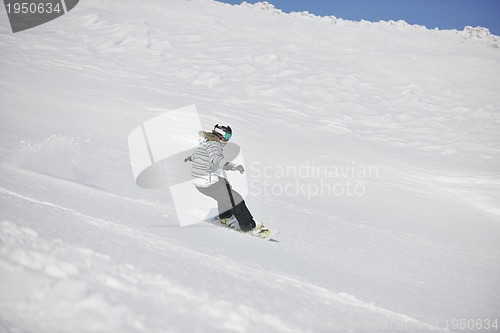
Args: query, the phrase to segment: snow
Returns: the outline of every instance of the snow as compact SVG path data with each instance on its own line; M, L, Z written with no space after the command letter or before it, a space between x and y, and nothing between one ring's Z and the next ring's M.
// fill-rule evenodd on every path
M500 94L500 39L482 28L443 31L397 22L356 22L304 13L286 14L266 3L232 6L208 0L123 1L86 0L65 16L35 28L13 35L5 18L0 25L1 69L0 92L0 332L401 332L454 331L453 320L494 321L500 312ZM135 184L128 152L128 136L137 126L166 112L196 104L204 130L221 121L230 124L234 131L233 141L243 149L249 188L247 203L254 216L280 231L279 242L268 242L203 223L180 228L170 191L145 189Z

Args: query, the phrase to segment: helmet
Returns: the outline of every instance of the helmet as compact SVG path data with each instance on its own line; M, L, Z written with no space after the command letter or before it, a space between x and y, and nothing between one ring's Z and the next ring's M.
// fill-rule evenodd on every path
M216 135L219 139L225 142L229 141L232 135L232 131L230 127L228 125L222 124L216 124L213 129L212 133Z

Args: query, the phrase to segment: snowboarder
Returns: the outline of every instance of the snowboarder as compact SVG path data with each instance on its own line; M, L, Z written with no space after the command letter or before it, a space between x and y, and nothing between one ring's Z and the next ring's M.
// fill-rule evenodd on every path
M200 144L193 154L185 158L185 162L192 161L192 168L191 173L193 177L193 183L199 192L216 200L218 206L219 218L222 223L230 227L237 229L239 223L239 229L244 232L251 232L254 236L269 230L264 227L262 223L254 220L241 195L233 189L227 179L221 176L222 170L237 171L241 173L245 172L243 166L227 162L221 168L219 164L223 158L223 149L232 135L232 130L228 125L222 124L216 124L211 132L200 131Z

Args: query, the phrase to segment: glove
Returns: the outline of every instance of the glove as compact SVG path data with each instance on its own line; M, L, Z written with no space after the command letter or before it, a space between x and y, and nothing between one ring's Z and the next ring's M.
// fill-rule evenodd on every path
M232 163L228 162L226 162L222 168L224 169L222 170L233 171L239 171L241 175L242 174L245 172L244 167L240 165L236 165Z
M235 167L234 170L236 170L240 172L240 174L243 174L245 171L244 167L241 165L239 165Z
M189 161L193 162L192 161L192 159L191 155L187 157L184 159L184 161L185 163Z
M222 169L228 171L233 171L235 166L235 165L229 162L227 162L223 165Z

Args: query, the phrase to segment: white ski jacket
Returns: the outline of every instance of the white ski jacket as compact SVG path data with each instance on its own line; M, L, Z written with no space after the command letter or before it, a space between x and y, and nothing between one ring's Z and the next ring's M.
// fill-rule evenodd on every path
M220 161L224 158L223 153L223 148L225 144L219 140L219 138L211 133L200 131L200 143L198 147L191 156L192 165L191 174L193 177L193 182L196 187L207 187L217 182L221 173Z

